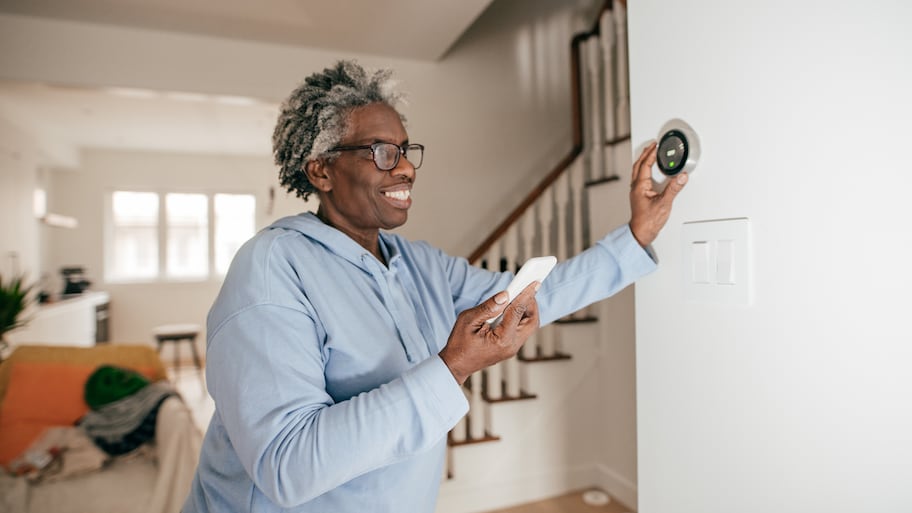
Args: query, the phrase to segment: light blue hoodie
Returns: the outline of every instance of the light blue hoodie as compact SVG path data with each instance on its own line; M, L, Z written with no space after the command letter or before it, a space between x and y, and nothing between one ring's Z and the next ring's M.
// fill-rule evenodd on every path
M205 437L199 465L184 512L271 512L282 511L336 513L433 513L442 475L447 431L469 410L463 392L437 353L445 346L458 312L475 306L506 287L513 273L492 273L469 264L466 259L451 257L423 242L411 242L395 234L380 233L380 244L389 268L347 236L309 213L280 219L247 242L237 254L208 317L206 376L216 408ZM626 224L572 260L557 265L536 295L543 325L614 293L655 268L654 260L635 241Z

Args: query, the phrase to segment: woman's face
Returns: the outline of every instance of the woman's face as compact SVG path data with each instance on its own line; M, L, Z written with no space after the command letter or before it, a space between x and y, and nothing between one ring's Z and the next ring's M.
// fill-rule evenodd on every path
M324 168L329 190L322 190L320 196L322 213L332 225L357 239L364 237L375 237L379 229L389 230L402 225L406 222L411 201L411 191L415 178L415 169L407 159L402 157L395 168L389 171L380 171L373 162L370 149L343 151L332 163L326 163ZM386 103L375 103L353 109L349 116L347 130L338 146L356 146L384 142L400 145L408 143L408 135L397 112Z

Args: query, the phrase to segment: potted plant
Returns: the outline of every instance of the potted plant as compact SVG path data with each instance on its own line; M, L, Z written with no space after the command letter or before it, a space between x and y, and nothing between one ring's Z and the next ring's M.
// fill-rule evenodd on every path
M33 285L23 285L24 277L20 275L12 277L8 281L0 274L0 360L7 349L8 345L5 339L6 333L27 324L28 320L23 314L32 301L31 293Z

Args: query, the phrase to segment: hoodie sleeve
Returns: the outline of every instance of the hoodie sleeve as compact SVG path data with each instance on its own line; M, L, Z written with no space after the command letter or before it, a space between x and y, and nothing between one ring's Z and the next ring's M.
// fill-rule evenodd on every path
M539 304L542 326L572 313L588 305L611 296L656 269L657 265L649 251L641 247L625 224L611 232L588 249L565 261L559 262L544 281L536 297ZM457 312L470 308L507 287L513 276L513 272L494 273L469 264L465 258L451 257L441 253L452 290Z

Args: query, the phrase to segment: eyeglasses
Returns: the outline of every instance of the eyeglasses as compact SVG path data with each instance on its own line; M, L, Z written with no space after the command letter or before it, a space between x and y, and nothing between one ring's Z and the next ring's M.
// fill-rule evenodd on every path
M338 146L329 151L349 151L370 149L375 166L381 171L389 171L396 168L400 159L400 155L405 157L415 170L422 165L424 146L420 144L409 144L401 146L392 143L384 142L378 142L369 145L351 146Z

